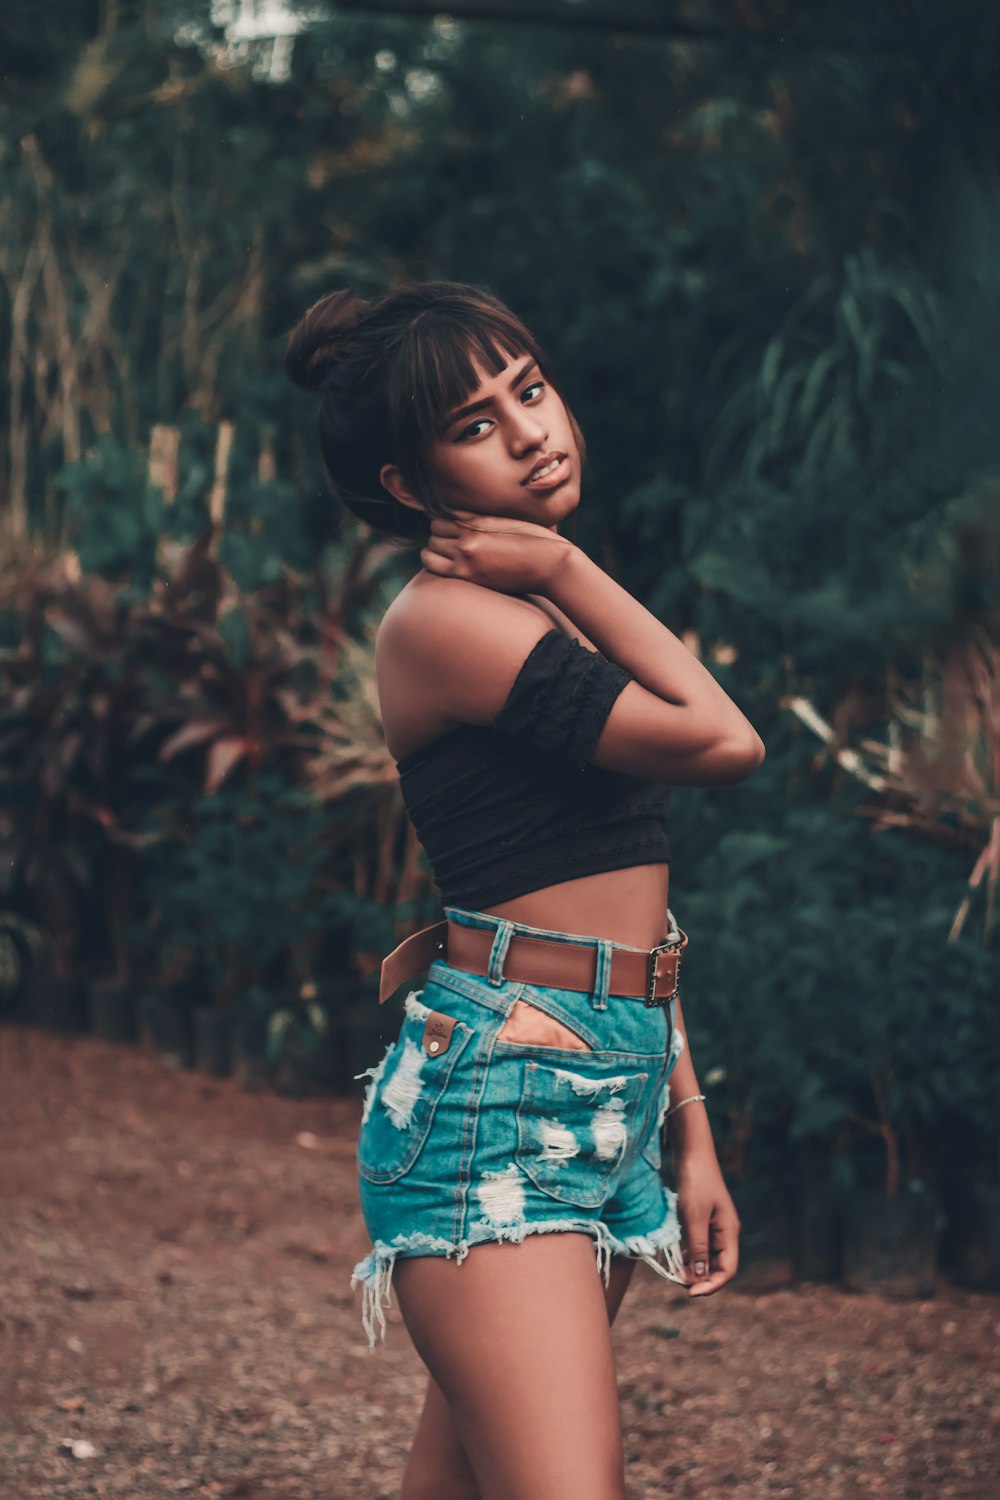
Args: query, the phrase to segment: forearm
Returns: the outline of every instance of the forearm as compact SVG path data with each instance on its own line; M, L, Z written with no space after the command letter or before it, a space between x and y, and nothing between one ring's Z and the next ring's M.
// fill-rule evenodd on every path
M721 735L744 736L764 749L752 726L705 667L674 634L578 548L570 548L547 591L554 604L568 615L607 658L625 668L641 686L668 703L710 711Z
M668 1141L673 1156L677 1156L700 1152L716 1153L705 1103L700 1101L689 1104L669 1115L665 1123ZM687 1037L680 998L676 1000L676 1024L685 1044L671 1075L670 1084L671 1109L682 1100L701 1093Z

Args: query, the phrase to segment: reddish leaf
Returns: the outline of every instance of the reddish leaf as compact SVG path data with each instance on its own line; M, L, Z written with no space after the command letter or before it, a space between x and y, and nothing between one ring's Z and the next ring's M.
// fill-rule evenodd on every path
M161 746L157 759L167 761L183 750L202 744L219 734L226 726L222 720L211 720L207 721L194 721L184 725Z
M219 739L212 745L207 758L207 770L204 789L206 794L210 795L217 791L230 772L251 749L251 742L244 737Z

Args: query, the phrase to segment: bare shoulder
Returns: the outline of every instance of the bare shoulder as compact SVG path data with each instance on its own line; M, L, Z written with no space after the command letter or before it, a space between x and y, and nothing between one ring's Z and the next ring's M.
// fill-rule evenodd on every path
M552 629L553 619L533 601L525 597L508 595L462 580L423 573L408 582L386 611L377 634L376 651L383 659L406 658L412 666L422 661L439 663L498 633L511 631L526 640Z
M527 655L540 638L556 627L551 617L528 598L503 594L463 580L421 574L406 585L385 613L376 639L376 669L386 737L399 746L418 744L458 723L489 723L500 710Z

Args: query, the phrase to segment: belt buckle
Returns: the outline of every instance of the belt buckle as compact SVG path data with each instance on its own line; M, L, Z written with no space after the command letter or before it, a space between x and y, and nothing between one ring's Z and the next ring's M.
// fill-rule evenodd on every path
M646 1008L654 1008L665 1006L678 995L678 987L676 983L673 992L667 996L656 998L655 991L657 979L657 960L660 953L682 949L684 945L684 936L681 932L677 939L668 940L647 951L647 972L644 1004ZM677 974L679 972L680 958L678 958Z

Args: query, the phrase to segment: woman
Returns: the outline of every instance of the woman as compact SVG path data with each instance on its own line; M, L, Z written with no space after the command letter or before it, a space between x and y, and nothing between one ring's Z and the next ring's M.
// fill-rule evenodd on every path
M333 485L355 514L386 532L421 542L421 568L388 608L377 636L376 665L386 743L399 768L401 791L442 893L447 920L404 944L383 964L383 994L430 965L424 989L408 993L401 1035L369 1077L359 1148L361 1203L374 1248L356 1270L372 1349L393 1279L404 1322L431 1376L401 1495L411 1500L621 1500L625 1480L610 1327L639 1258L698 1297L715 1292L736 1272L738 1219L720 1172L675 984L685 938L668 907L669 848L664 824L669 785L735 785L760 765L765 747L741 712L679 640L559 531L579 503L584 442L535 340L508 309L481 290L453 282L407 285L374 306L341 291L311 307L291 336L285 366L294 381L321 393L321 451ZM670 1142L677 1194L663 1187L659 1172L661 1132Z

